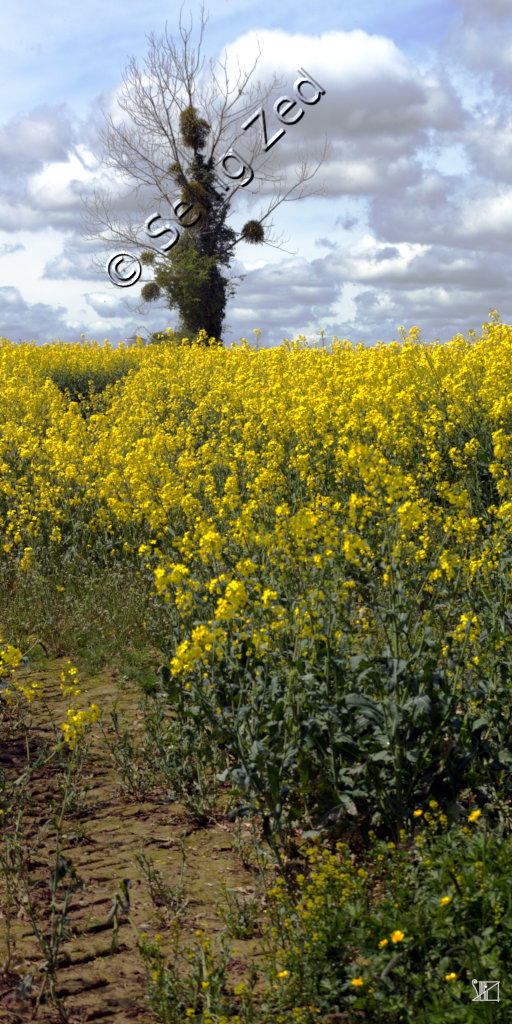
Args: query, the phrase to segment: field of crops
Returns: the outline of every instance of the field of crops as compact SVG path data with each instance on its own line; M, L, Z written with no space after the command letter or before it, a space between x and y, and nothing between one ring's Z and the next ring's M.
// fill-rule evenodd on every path
M109 1010L100 992L90 1004L65 979L66 967L91 938L84 924L94 900L93 876L79 887L98 822L92 795L106 800L107 766L117 785L109 811L122 844L134 806L152 815L132 850L149 896L139 917L128 891L135 869L112 875L112 907L105 903L100 957L113 966L125 952L131 977L137 962L144 977L133 996L138 1021L171 1024L312 1024L317 1021L438 1024L510 1020L512 961L512 731L510 689L512 646L512 329L493 311L481 334L437 344L421 342L419 328L401 329L401 341L370 348L334 339L329 350L299 338L272 350L178 344L170 333L157 345L115 350L107 344L12 344L2 338L0 352L0 925L4 935L2 990L9 1020L120 1021L135 1017L113 991ZM166 814L183 844L191 833L252 883L224 889L213 924L197 929L182 869L151 866L148 851L153 830ZM501 981L500 1000L473 1006L473 979ZM110 831L100 840L108 875ZM222 894L219 880L210 883L212 907Z

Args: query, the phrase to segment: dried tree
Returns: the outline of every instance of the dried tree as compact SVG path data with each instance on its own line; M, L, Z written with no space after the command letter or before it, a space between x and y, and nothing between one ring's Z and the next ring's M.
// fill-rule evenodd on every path
M89 236L105 243L118 242L142 249L141 263L152 269L155 277L141 288L142 304L135 308L141 313L146 303L165 297L168 308L179 308L181 331L194 336L201 327L219 343L227 296L235 293L234 281L221 274L220 267L228 267L233 258L235 246L241 241L278 247L263 227L273 211L316 173L325 155L327 142L315 171L308 173L308 162L302 158L297 182L284 193L282 182L265 167L270 157L257 169L275 186L274 197L265 212L247 222L238 233L225 224L234 196L252 180L254 159L260 153L259 132L253 132L250 156L244 158L245 168L230 188L214 168L225 154L227 142L233 147L233 130L255 106L254 85L246 89L262 51L247 74L240 74L233 90L228 87L226 64L220 64L226 84L222 92L210 60L211 86L197 89L196 82L205 61L200 65L200 52L206 18L202 7L199 45L196 53L189 48L190 31L183 31L180 10L181 55L169 37L166 24L164 38L147 37L151 45L141 73L132 57L123 76L123 90L116 100L126 117L120 121L108 114L99 132L103 166L113 170L131 184L131 202L137 201L140 212L122 225L112 212L117 203L109 192L93 191L92 196L81 195L87 216L84 225ZM156 215L148 219L148 203L155 209L160 202L175 210L184 234L167 220L156 226ZM279 82L275 75L270 90L256 101L260 106ZM143 245L140 240L142 223L147 225ZM241 95L248 95L247 105L239 107ZM157 241L166 226L165 245ZM182 191L177 205L176 186ZM304 198L304 189L292 199ZM324 194L322 190L306 193L310 195ZM188 163L186 149L193 151ZM148 237L156 239L153 247ZM208 155L202 153L208 144Z

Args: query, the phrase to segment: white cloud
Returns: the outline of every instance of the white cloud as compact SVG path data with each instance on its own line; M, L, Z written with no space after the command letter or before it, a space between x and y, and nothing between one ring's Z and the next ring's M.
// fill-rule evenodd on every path
M93 308L95 312L109 318L122 316L126 314L126 298L118 291L114 294L106 294L102 292L87 293L85 296L86 303Z
M508 255L512 216L511 0L451 0L456 16L446 36L427 40L421 63L407 54L404 17L416 45L425 35L425 9L405 0L386 14L388 29L368 27L377 17L383 25L382 5L369 0L346 4L344 21L367 26L330 29L338 8L322 9L324 29L316 35L297 10L298 32L287 31L289 11L273 11L273 29L253 29L251 6L242 7L236 17L217 0L217 39L227 39L228 83L233 86L240 68L252 68L260 43L263 50L252 82L262 81L262 88L248 88L233 107L231 141L243 152L260 147L260 125L242 133L243 116L257 109L261 92L277 72L281 78L264 105L269 138L280 126L272 109L276 98L292 93L301 66L326 90L317 105L303 103L304 117L253 164L262 193L246 191L234 202L231 227L265 210L275 191L266 169L283 177L287 189L296 181L297 155L306 154L314 167L319 144L327 138L331 151L307 189L323 186L326 197L281 204L272 216L275 231L287 235L299 258L276 249L241 245L232 269L247 273L226 310L228 340L252 335L252 326L261 326L266 342L276 343L295 325L298 332L318 323L345 335L366 331L373 340L396 332L396 324L407 321L454 333L481 322L490 307L508 316L512 282ZM104 250L119 251L119 242L90 244L84 236L81 193L91 197L94 188L109 190L116 216L138 230L155 207L155 198L144 186L136 198L127 188L128 181L99 165L101 110L120 116L122 61L97 54L90 42L103 16L112 28L119 13L117 0L104 13L97 0L85 0L75 20L84 32L73 58L86 80L91 113L80 120L66 94L66 103L23 102L0 129L0 262L3 284L0 301L6 331L47 337L75 329L84 317L83 332L104 336L113 325L121 338L134 333L145 320L149 330L175 324L178 316L161 306L149 307L143 318L129 309L140 297L140 288L115 290L104 272ZM51 26L64 46L63 8L52 0ZM88 41L94 75L83 60L83 37ZM108 37L124 52L118 29ZM42 58L47 43L33 38ZM72 61L68 53L63 66L69 75ZM180 50L176 27L168 27ZM260 20L269 23L263 6ZM136 23L139 40L142 13Z
M90 174L83 166L75 154L70 154L66 161L54 162L30 177L27 186L27 195L38 208L48 210L60 210L77 205L77 186L90 179Z
M40 106L36 107L27 115L18 115L10 119L0 132L0 169L3 174L15 174L22 175L32 168L40 166L44 162L56 161L66 159L68 150L74 139L74 130L72 126L70 113L64 103L56 107Z
M500 186L498 194L494 191L485 195L465 200L460 210L460 223L458 227L460 234L478 241L484 237L487 241L493 236L498 236L509 244L512 227L512 187Z

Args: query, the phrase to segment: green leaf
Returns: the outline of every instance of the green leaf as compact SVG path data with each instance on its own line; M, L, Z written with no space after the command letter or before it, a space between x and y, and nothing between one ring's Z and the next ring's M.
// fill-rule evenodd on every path
M477 720L472 723L472 731L474 732L478 729L488 725L488 718L484 716L480 716Z
M58 884L65 876L69 869L70 864L62 854L60 854L58 864L55 870L51 875L49 887L51 892L54 892Z
M357 808L353 800L346 793L340 794L340 803L346 810L349 814L353 816L357 816L358 812Z

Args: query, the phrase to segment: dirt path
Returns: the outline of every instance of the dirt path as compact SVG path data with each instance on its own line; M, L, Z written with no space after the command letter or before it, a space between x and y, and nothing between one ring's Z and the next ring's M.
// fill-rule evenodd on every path
M134 932L126 916L119 915L118 949L112 953L113 928L107 919L122 880L130 879L131 916L137 928L151 936L159 932L165 953L170 929L160 918L134 854L143 853L152 860L169 886L179 884L182 863L181 840L185 837L185 894L188 901L183 918L184 942L193 944L196 929L213 937L223 926L215 911L215 901L221 898L220 883L251 894L255 886L255 874L242 866L233 846L233 827L221 813L208 827L195 827L185 809L176 803L137 801L122 791L119 774L109 761L100 731L94 726L94 737L83 777L90 787L86 795L86 811L66 818L64 854L86 886L72 897L69 916L76 934L61 945L58 992L64 998L71 1021L83 1024L88 1021L149 1024L157 1019L147 1006L145 968L137 950ZM28 917L22 907L11 929L17 942L13 959L17 972L0 978L0 1022L16 1024L30 1020L42 977L40 970L44 957L37 944ZM81 707L93 702L104 709L104 723L115 741L109 713L117 697L119 710L126 710L126 722L135 725L140 689L128 681L120 690L118 670L114 669L85 679L80 675ZM17 670L15 676L39 679L58 723L65 719L67 707L59 688L61 670L67 659L57 659L27 673ZM35 773L31 790L37 803L30 824L30 835L36 834L46 820L50 793L58 792L57 772L47 768ZM33 877L41 880L36 900L42 909L46 901L55 845L48 840L32 862ZM253 940L232 940L231 945L235 950L233 982L240 980L255 957ZM26 763L24 745L12 743L2 745L2 765L10 777ZM34 711L34 750L51 731L43 708L35 701L31 706ZM31 995L23 1000L15 996L18 983L29 973L34 975ZM36 1020L47 1022L60 1020L56 1009L41 1003ZM1 906L0 929L5 932L5 906Z

